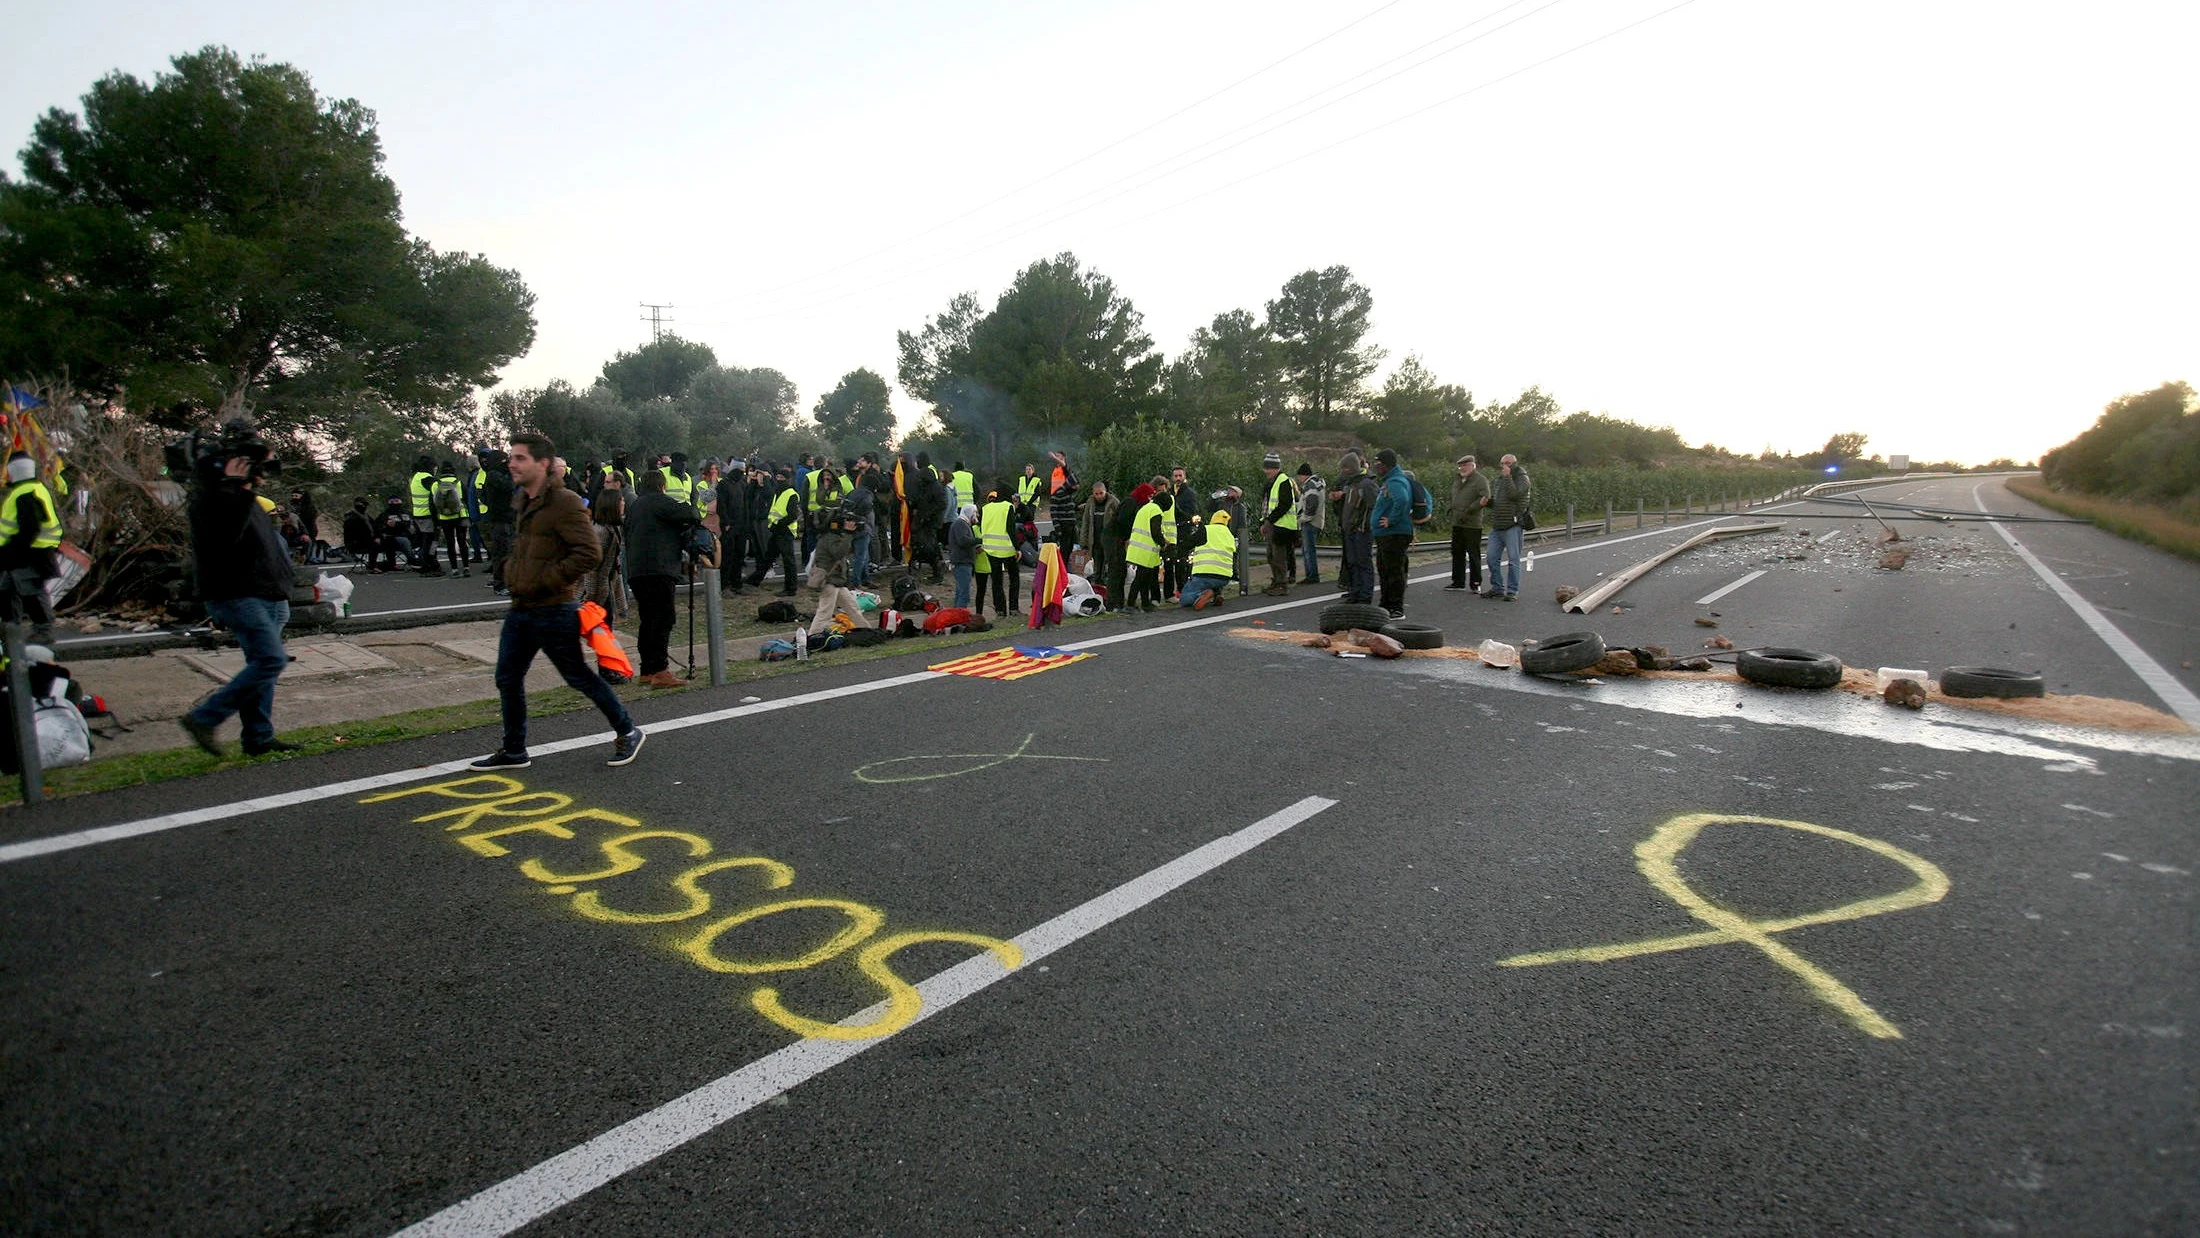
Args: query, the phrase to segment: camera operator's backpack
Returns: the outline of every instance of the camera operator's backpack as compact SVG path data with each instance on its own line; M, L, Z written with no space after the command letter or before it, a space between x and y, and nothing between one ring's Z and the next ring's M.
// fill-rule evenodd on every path
M439 478L432 491L432 503L437 518L447 520L458 520L464 517L464 506L462 493L459 484L454 478Z

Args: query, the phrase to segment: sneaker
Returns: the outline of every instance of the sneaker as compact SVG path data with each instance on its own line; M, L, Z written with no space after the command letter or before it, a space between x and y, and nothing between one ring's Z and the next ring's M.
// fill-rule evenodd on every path
M643 745L646 735L640 728L636 727L615 737L612 756L605 764L615 767L627 765L633 761Z
M1214 602L1216 595L1212 590L1201 595L1193 602L1192 607L1195 611L1203 610Z
M1444 586L1442 591L1453 592L1460 592L1467 591L1467 586L1458 584L1449 584Z
M265 744L257 746L247 745L242 749L247 756L260 756L272 754L303 751L303 745L278 739L274 739Z
M1405 614L1404 608L1390 608L1387 612L1391 619L1402 619Z
M531 766L531 759L525 753L515 755L501 750L469 763L469 768L479 770L521 769Z
M1303 583L1309 585L1317 585L1322 583L1320 576L1309 576L1304 578Z
M202 750L211 756L222 757L225 753L215 733L215 728L195 722L187 715L178 719L178 725L193 741Z
M1507 593L1502 595L1503 600L1510 602L1517 601L1517 593Z

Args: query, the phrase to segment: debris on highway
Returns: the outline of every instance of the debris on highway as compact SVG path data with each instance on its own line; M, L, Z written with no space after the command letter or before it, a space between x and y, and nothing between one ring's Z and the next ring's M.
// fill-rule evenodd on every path
M1694 619L1694 625L1707 628L1717 628L1719 625L1715 619L1699 616Z
M1581 590L1575 586L1567 585L1559 585L1555 591L1555 601L1562 606L1567 602L1580 594Z
M1878 563L1878 568L1882 570L1901 570L1907 562L1910 556L1910 550L1904 547L1896 547L1890 549L1882 555Z
M1913 679L1899 678L1888 683L1882 692L1882 696L1888 703L1902 706L1912 710L1922 710L1926 703L1928 694L1924 685Z
M1613 575L1595 588L1561 602L1561 609L1575 613L1585 613L1609 600L1630 584L1665 562L1686 551L1708 543L1724 539L1777 531L1784 527L1776 522L1748 525L1715 526L1707 529L1664 551Z

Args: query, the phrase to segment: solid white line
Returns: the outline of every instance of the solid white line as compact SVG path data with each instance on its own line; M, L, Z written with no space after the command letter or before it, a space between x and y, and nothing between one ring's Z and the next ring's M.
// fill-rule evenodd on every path
M1749 583L1767 574L1766 570L1760 569L1751 572L1721 588L1697 600L1697 605L1708 605Z
M1 864L259 812L298 806L465 771L472 757L377 775L0 846ZM650 723L644 730L657 734L947 677L927 670L873 681ZM1270 613L1334 602L1336 594L1327 592L1310 597L1224 613L1060 646L1068 651L1082 651L1222 623L1234 623ZM1719 523L1725 517L1715 517L1570 547L1536 552L1545 559ZM530 756L548 756L608 743L609 735L591 735L530 747ZM1410 579L1410 583L1425 583L1449 577L1441 571ZM1792 503L1759 509L1764 512L1797 505Z
M989 952L983 952L917 985L923 1006L911 1023L887 1036L858 1041L813 1039L797 1042L713 1081L399 1231L397 1238L492 1238L516 1231L615 1179L707 1133L751 1109L964 1000L1012 974ZM1215 840L1013 938L1028 966L1154 901L1334 805L1337 801L1312 795L1241 830ZM883 1002L841 1021L853 1025L876 1020L888 1010Z
M2139 647L2017 539L2000 521L1987 523L2035 573L2041 578L2177 716L2192 726L2200 727L2200 699ZM1981 512L1987 511L1979 492L1985 481L1972 487L1973 505Z
M1823 544L1846 530L1835 528L1815 539L1816 544Z

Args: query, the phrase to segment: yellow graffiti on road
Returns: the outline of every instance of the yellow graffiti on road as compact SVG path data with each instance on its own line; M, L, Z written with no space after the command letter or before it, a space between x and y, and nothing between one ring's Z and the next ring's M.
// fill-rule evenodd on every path
M1944 871L1921 857L1882 841L1810 823L1765 817L1689 814L1668 820L1636 847L1637 866L1648 882L1699 920L1713 927L1709 930L1656 938L1638 942L1524 954L1500 960L1500 966L1521 967L1570 962L1599 962L1736 942L1749 944L1802 980L1817 996L1845 1014L1860 1030L1879 1038L1899 1039L1903 1033L1839 980L1775 940L1773 935L1809 926L1860 919L1938 902L1951 887ZM1677 872L1676 859L1708 826L1751 824L1797 830L1857 846L1901 864L1917 877L1916 884L1895 893L1851 902L1828 910L1779 919L1753 920L1715 905L1692 889Z
M977 772L1016 760L1106 762L1105 758L1027 753L1027 749L1036 737L1034 732L1025 736L1013 752L1001 753L924 755L900 757L869 763L852 771L858 781L876 784L892 784L938 780ZM920 762L966 762L954 768L912 773L898 770L890 775L872 773L892 767Z

